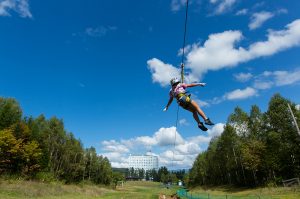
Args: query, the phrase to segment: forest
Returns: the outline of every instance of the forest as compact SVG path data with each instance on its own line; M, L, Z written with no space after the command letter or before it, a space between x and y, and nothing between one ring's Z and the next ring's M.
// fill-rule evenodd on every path
M199 154L194 162L191 170L189 174L189 186L213 185L226 185L247 186L251 187L260 186L269 186L282 185L282 180L299 177L300 175L300 136L297 132L296 126L293 120L291 112L289 111L288 104L289 104L299 126L300 115L300 111L296 109L296 104L283 97L279 94L275 94L270 100L266 112L262 112L258 106L254 105L251 108L249 114L237 106L228 119L221 136L213 138L210 142L207 150Z
M18 102L12 98L0 98L0 175L13 176L17 176L26 179L37 179L43 181L47 181L58 180L67 183L75 183L88 180L96 184L100 184L109 185L113 180L113 172L109 160L105 157L97 155L95 148L84 148L80 140L75 138L73 134L65 129L63 121L55 117L47 119L42 114L36 118L23 116L22 110Z

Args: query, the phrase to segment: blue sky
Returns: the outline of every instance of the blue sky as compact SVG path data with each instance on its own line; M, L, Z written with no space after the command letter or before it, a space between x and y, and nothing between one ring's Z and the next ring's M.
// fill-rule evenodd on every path
M251 105L256 104L265 112L270 97L277 92L299 104L300 100L300 72L299 56L300 52L300 2L295 0L260 1L224 0L190 0L189 9L185 61L187 82L206 82L207 86L191 88L192 97L199 103L205 112L216 124L207 133L199 131L190 114L180 108L178 130L175 126L177 105L175 101L166 113L162 111L168 100L169 80L178 74L181 58L181 51L183 39L185 8L185 0L136 0L128 1L76 0L70 1L0 0L0 96L16 98L22 106L24 115L35 117L43 113L48 118L55 116L63 119L67 130L74 133L83 143L85 147L94 146L99 154L107 156L115 167L126 167L128 154L143 154L150 150L159 157L161 166L173 166L177 168L189 168L197 154L206 149L211 136L220 135L228 116L237 105L246 111L250 110ZM173 145L176 131L176 149Z

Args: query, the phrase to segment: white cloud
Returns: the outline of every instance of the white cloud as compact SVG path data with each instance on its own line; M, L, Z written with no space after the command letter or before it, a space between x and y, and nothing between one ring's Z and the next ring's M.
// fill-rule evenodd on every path
M120 160L122 157L122 153L114 152L109 152L105 153L100 154L106 157L109 158L110 161L114 162Z
M170 80L174 77L178 77L180 76L180 72L179 69L169 64L166 64L159 60L155 58L152 59L147 61L148 67L150 70L152 74L152 78L153 82L159 83L162 86L166 86L170 84Z
M217 6L215 10L215 14L223 14L225 12L229 11L237 1L238 0L210 0L210 3L215 4L217 4Z
M273 86L273 82L269 81L255 80L254 83L254 88L262 90L268 89L272 87Z
M248 49L241 47L235 47L236 43L243 38L242 33L238 31L226 31L222 33L213 34L209 36L209 39L205 42L203 46L193 45L193 49L188 53L187 57L187 61L186 68L191 69L191 75L200 79L207 71L212 70L219 70L221 69L235 66L240 63L246 62L250 60L266 56L269 56L284 50L300 45L300 18L287 25L285 30L281 30L277 31L269 30L266 41L256 42L250 45Z
M250 21L249 25L248 25L250 30L253 30L258 28L262 26L263 22L264 24L265 22L275 16L274 15L274 14L270 12L262 11L263 12L255 13L253 14Z
M300 104L298 104L294 107L299 111L300 111Z
M175 148L180 154L187 155L196 155L200 153L201 149L199 145L195 143L190 142L186 142L186 143L176 146Z
M10 16L9 12L7 11L15 8L15 1L9 0L3 0L5 1L1 1L0 4L0 16Z
M226 100L240 100L249 98L258 95L258 91L261 90L269 89L276 86L278 87L281 86L292 85L298 83L300 83L300 69L298 68L292 71L265 71L259 75L255 75L255 76L251 74L252 79L254 80L252 84L252 87L248 87L244 89L237 89L230 92L225 93L222 97L215 97L211 100L208 100L209 103L214 104L218 104Z
M209 143L209 142L211 138L212 137L200 135L198 136L192 137L188 139L188 141L193 143L200 144L205 144Z
M218 70L222 68L235 65L244 57L245 51L244 49L234 49L235 42L236 43L242 39L242 34L238 31L226 31L222 33L212 34L210 35L208 40L204 43L203 47L197 44L193 45L192 49L187 55L187 62L186 67L191 69L195 75L200 77L209 70Z
M91 37L102 37L106 35L109 31L113 31L117 30L117 27L113 26L103 27L105 26L100 26L98 27L94 27L96 28L90 27L86 28L85 33L87 35Z
M255 78L254 85L253 83L254 88L259 89L267 89L271 88L275 86L282 86L291 85L300 82L300 70L299 68L292 71L272 71L274 72L269 71L265 71L261 74L257 75Z
M207 134L208 136L199 135L197 136L188 138L188 142L194 143L197 144L205 144L209 143L212 137L219 136L223 133L224 128L225 124L223 123L217 123L210 129L208 129Z
M4 0L0 2L0 16L11 16L10 12L13 11L19 14L21 16L19 17L28 18L32 18L32 15L29 8L28 0Z
M175 127L166 128L162 127L154 134L154 138L157 140L157 144L160 146L167 146L174 145L174 141L176 145L184 143L184 141L180 134L177 131Z
M248 87L242 90L240 89L237 89L228 93L227 93L224 95L225 99L230 100L234 100L245 99L256 95L257 94L257 90L253 89L255 88Z
M240 82L246 82L250 80L253 76L251 73L237 73L239 74L234 74L235 79Z
M164 147L173 146L175 141L176 145L184 143L184 139L182 137L176 129L176 127L171 127L167 128L163 127L156 132L155 132L153 136L141 136L134 138L126 140L122 140L120 144L125 146L128 148L133 149L138 146L142 146L146 148L147 149L151 149L151 147L155 146L159 146Z
M183 161L185 158L185 156L181 154L176 153L176 151L172 150L168 150L164 152L159 155L159 161L161 165L171 165L172 163L172 161Z
M128 155L123 153L112 152L108 152L106 153L98 154L104 156L108 158L112 166L112 167L119 168L128 168L129 164Z
M189 124L187 120L183 118L184 119L180 119L179 122L179 124L183 126L183 125L188 126Z
M240 31L226 31L222 33L211 34L208 39L202 46L198 44L194 44L187 56L187 60L185 68L191 72L185 77L189 81L199 81L206 72L210 70L219 70L225 68L233 67L241 63L249 61L261 57L270 56L287 49L298 46L300 45L300 18L287 25L285 29L276 31L272 30L269 30L266 41L261 41L251 44L248 48L236 47L236 44L244 37ZM163 86L169 85L169 80L173 77L179 77L179 69L169 64L166 64L156 58L154 58L147 61L148 67L152 74L153 82L156 82Z
M213 129L209 129L207 132L209 136L210 137L214 137L219 136L223 133L225 124L221 123L217 123L219 124L215 124L212 128Z
M180 10L180 9L186 5L186 0L172 0L171 3L171 10L175 12Z
M287 14L288 12L288 10L283 8L278 10L277 10L276 14Z
M278 86L290 85L300 81L300 71L299 69L291 72L287 71L277 71L273 72L274 77L275 81L275 84Z
M213 136L218 136L223 132L223 128L224 124L218 123L209 130L207 132L206 136L201 135L194 137L188 137L184 140L181 136L176 130L175 127L165 128L163 127L161 128L151 136L142 136L126 140L116 141L115 140L105 141L102 142L102 148L103 152L101 155L108 157L113 167L128 167L128 158L130 154L140 154L144 153L149 150L148 145L152 146L155 153L151 152L159 157L160 166L175 166L179 168L187 168L191 167L193 163L195 158L202 150L201 145L207 146ZM174 147L175 135L175 131L176 133L176 143Z
M237 16L246 15L248 14L248 9L243 9L236 12L236 14Z
M122 145L118 142L114 140L109 140L111 141L103 141L102 143L104 152L105 151L115 152L124 153L129 152L129 149L124 145Z
M140 136L142 137L137 137L136 140L136 142L142 145L144 145L149 148L154 145L156 145L158 141L154 138L153 137L145 136Z
M199 99L194 95L192 95L192 99L201 107L208 107L211 105L206 101L204 101Z

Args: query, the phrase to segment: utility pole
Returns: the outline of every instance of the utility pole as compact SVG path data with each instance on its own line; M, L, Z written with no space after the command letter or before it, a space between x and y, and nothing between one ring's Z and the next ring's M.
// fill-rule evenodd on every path
M300 137L300 131L295 117L293 113L289 103L288 102L288 107L293 119L295 125L298 133Z

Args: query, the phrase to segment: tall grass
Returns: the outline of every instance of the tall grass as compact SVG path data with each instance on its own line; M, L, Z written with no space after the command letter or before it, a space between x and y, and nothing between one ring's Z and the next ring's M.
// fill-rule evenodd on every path
M177 187L175 187L168 189L163 186L159 183L151 182L129 182L125 183L123 187L119 186L116 190L112 189L109 187L102 187L87 183L83 183L76 185L67 185L57 182L48 183L42 182L33 181L15 180L0 180L0 199L18 199L16 198L32 199L30 198L39 199L97 199L95 198L104 199L157 199L160 193L161 194L171 195L177 192L176 191Z

